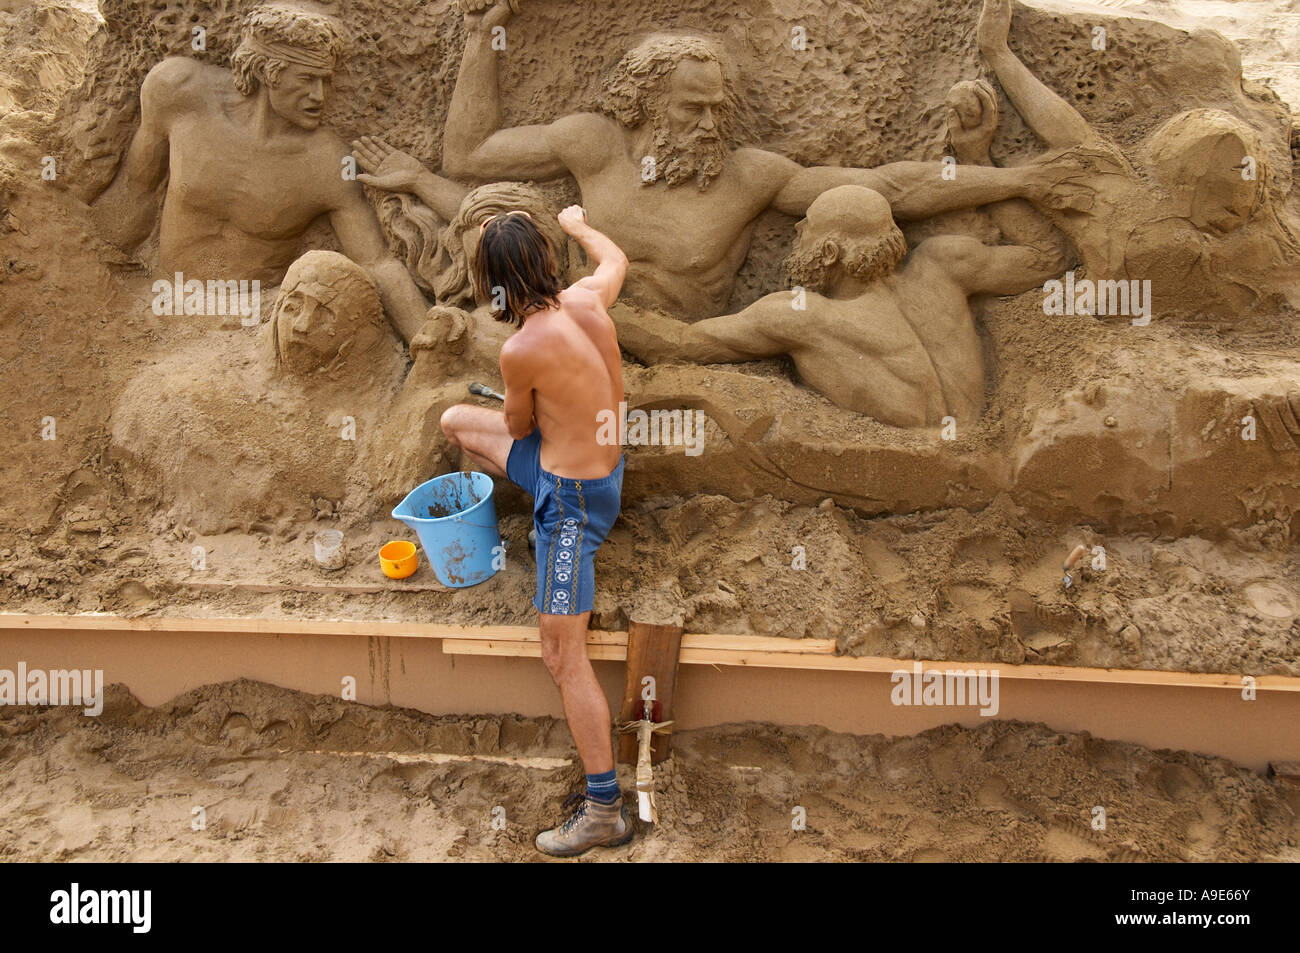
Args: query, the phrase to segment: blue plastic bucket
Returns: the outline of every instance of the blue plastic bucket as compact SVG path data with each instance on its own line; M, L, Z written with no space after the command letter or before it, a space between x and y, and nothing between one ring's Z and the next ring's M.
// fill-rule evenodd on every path
M448 587L461 588L476 585L492 577L498 570L501 540L493 496L494 485L491 477L482 472L455 472L425 482L410 492L392 512L392 517L403 522L414 530L439 582Z

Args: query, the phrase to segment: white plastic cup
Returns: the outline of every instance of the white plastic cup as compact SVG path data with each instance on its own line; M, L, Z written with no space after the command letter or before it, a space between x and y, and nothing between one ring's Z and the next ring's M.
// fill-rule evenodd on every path
M346 552L343 542L343 532L331 529L317 532L313 540L316 561L320 568L327 571L333 571L341 569L347 564Z

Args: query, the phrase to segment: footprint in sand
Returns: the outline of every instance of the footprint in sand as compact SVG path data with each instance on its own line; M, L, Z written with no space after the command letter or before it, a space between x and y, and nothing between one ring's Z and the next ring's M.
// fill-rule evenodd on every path
M1048 861L1059 862L1100 861L1107 859L1107 851L1100 845L1092 841L1090 828L1080 820L1076 824L1073 819L1058 819L1050 825L1040 845L1040 850Z
M1200 773L1188 766L1176 763L1163 765L1145 775L1142 780L1145 786L1174 801L1183 801L1199 798L1208 790L1209 785Z
M975 798L977 805L985 811L1006 811L1030 817L1033 812L1011 795L1008 781L1000 775L994 774L984 780L976 791Z

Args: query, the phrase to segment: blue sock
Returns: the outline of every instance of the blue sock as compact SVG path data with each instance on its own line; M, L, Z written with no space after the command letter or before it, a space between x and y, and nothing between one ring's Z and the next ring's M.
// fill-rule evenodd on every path
M621 794L618 784L615 769L603 773L586 775L587 797L592 800L602 804L613 804Z

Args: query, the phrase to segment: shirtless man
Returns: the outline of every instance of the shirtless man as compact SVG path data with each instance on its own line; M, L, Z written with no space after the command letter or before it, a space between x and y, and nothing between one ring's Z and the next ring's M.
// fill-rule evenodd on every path
M945 415L972 422L983 410L986 368L968 297L977 294L1015 294L1034 288L1061 270L1055 244L989 246L967 236L945 235L921 241L902 266L906 245L882 195L859 186L842 186L817 197L799 226L795 248L784 266L792 282L805 289L805 310L796 310L791 292L769 294L737 314L710 319L687 326L654 314L615 309L621 346L647 362L679 360L701 363L732 363L790 354L801 379L837 404L894 426L913 427L939 424Z
M106 237L128 252L149 236L155 220L156 194L169 174L160 230L159 271L199 279L248 279L278 286L313 220L326 214L346 255L365 269L377 286L390 320L408 343L422 327L428 305L403 265L389 255L381 228L357 181L342 177L349 146L320 123L336 62L344 51L342 36L332 19L293 7L274 4L257 8L248 16L230 71L182 57L169 57L149 71L141 90L141 123L113 182L94 204L95 216ZM449 215L454 213L464 190L447 182Z
M621 356L613 323L606 310L616 301L628 269L627 258L609 238L587 225L584 210L572 205L557 216L563 231L579 243L596 266L594 274L563 289L554 249L528 214L517 210L484 221L474 264L475 280L482 298L504 297L498 318L520 326L501 349L500 368L505 387L504 412L456 404L443 413L440 423L449 441L494 477L507 477L533 495L536 538L537 595L543 659L560 690L566 717L586 773L587 790L577 811L557 828L538 834L536 847L553 856L574 856L592 847L625 844L633 835L615 775L608 704L587 657L587 631L594 594L594 554L618 516L624 468L619 446L597 442L597 421L604 412L613 413L624 399Z
M573 174L594 225L609 233L630 259L627 295L634 301L690 322L725 310L760 216L769 207L800 217L820 193L845 183L867 186L884 195L899 218L911 219L1047 190L1058 173L1051 165L1032 164L1012 169L964 168L950 181L941 176L939 163L897 162L872 170L835 167L806 168L783 156L759 148L734 148L730 139L737 106L736 89L727 62L714 43L696 35L654 35L629 51L604 84L601 111L570 114L550 123L502 129L497 52L492 49L492 30L512 18L510 4L488 0L465 0L468 40L444 131L444 169L457 178L545 180Z

